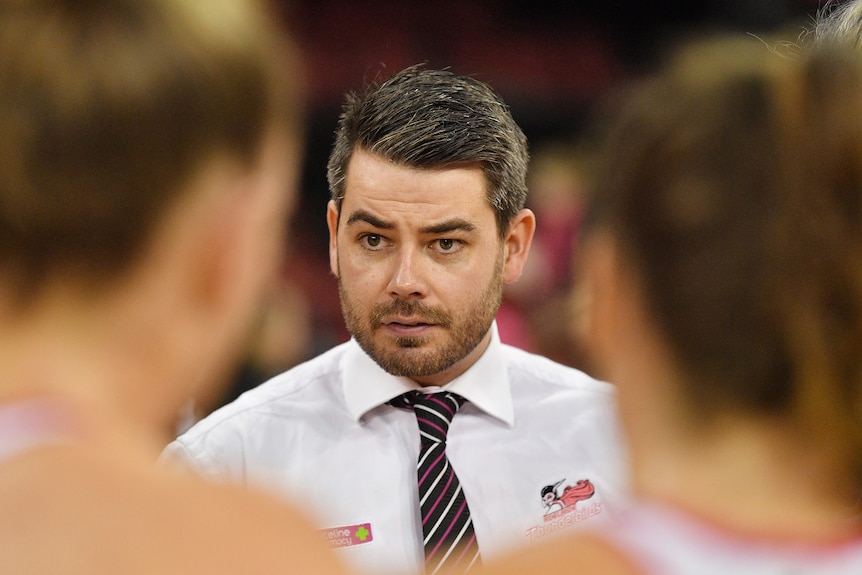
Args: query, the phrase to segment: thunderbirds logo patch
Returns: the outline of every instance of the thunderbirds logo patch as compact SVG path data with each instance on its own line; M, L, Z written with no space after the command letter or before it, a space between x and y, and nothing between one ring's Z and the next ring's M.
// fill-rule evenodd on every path
M546 535L576 524L602 513L602 501L591 501L596 491L594 486L589 479L583 479L576 481L574 485L565 485L560 492L560 487L566 481L563 479L553 484L544 486L540 491L541 503L544 508L543 523L529 528L525 534L528 539L533 541Z
M545 515L546 517L553 514L575 505L579 501L586 500L592 497L595 493L595 489L589 479L577 481L574 486L565 486L561 494L557 494L557 489L565 480L558 481L556 484L543 487L541 491L542 504L546 507Z

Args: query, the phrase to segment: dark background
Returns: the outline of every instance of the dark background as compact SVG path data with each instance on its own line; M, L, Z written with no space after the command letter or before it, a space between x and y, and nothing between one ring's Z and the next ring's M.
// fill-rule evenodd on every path
M589 113L614 90L651 67L668 48L688 38L724 32L747 34L763 40L765 49L782 41L792 45L811 24L822 3L815 0L752 0L645 2L630 0L588 1L484 0L394 1L372 0L282 0L276 4L277 14L298 41L303 55L308 97L308 121L299 202L293 219L280 296L270 312L262 335L251 344L249 356L224 401L267 378L348 339L341 315L336 282L329 270L325 209L329 194L325 175L329 149L345 92L360 91L366 83L417 63L475 77L487 82L501 94L528 138L533 152L555 144L576 142ZM588 371L580 344L572 335L569 299L572 275L569 262L576 260L576 221L554 226L555 206L538 216L539 229L528 264L543 260L557 262L541 275L534 272L532 283L525 276L504 293L504 305L497 319L502 340ZM540 163L533 161L529 172L536 175Z
M649 67L667 46L692 35L728 31L765 37L779 33L792 42L809 24L824 0L731 0L650 2L631 0L586 1L486 0L392 1L374 0L293 0L280 3L286 24L302 44L309 90L310 116L302 190L300 229L315 236L308 249L327 249L323 213L328 193L325 178L325 165L344 92L361 89L365 82L423 61L430 67L449 67L456 73L474 76L491 84L509 104L515 117L534 146L545 140L576 137L586 115L597 101L621 82Z

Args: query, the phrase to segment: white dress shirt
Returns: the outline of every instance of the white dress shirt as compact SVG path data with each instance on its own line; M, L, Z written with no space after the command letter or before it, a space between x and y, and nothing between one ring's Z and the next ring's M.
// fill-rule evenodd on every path
M416 387L412 380L387 374L351 340L266 382L201 421L166 448L164 459L178 460L208 476L252 484L274 490L306 508L320 527L322 536L355 568L370 573L421 573L423 549L415 469L420 442L414 413L386 405L387 400ZM490 557L578 525L596 525L611 516L627 492L623 450L614 408L613 386L593 379L579 371L501 343L494 324L490 346L473 366L445 387L469 400L451 422L446 451L466 495L482 557ZM595 490L591 497L575 502L563 492L566 487L576 487L579 480L587 480ZM543 501L542 489L554 486L552 501Z

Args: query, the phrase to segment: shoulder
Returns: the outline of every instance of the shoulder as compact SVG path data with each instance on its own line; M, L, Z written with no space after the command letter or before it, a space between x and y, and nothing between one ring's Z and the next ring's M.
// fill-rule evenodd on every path
M204 485L196 479L180 477L164 482L165 510L170 512L169 517L158 523L184 521L185 525L174 526L173 538L188 546L186 553L197 559L197 570L209 573L266 573L275 572L294 573L344 573L342 569L318 536L310 519L289 504L251 488L240 489L223 485Z
M229 462L240 461L248 443L263 435L279 437L296 428L299 422L315 422L320 418L320 405L328 406L327 416L337 412L336 406L343 401L341 362L348 344L342 344L263 383L198 421L167 446L162 457L163 461L176 461L206 474L223 472Z
M483 575L519 575L525 573L541 573L545 575L567 575L573 573L585 575L643 575L642 571L623 553L606 540L597 535L589 534L583 534L564 538L557 538L511 553L484 566Z
M504 344L503 349L507 362L510 377L514 384L525 383L532 385L542 385L552 389L575 391L585 395L592 395L610 397L615 395L615 387L607 382L599 380L578 369L558 363L546 357L528 352L518 348Z
M232 419L256 418L260 413L278 409L286 405L299 406L303 400L340 393L341 377L341 361L348 344L346 343L335 347L322 354L272 378L243 394L235 400L211 413L195 424L184 436L191 437L206 433Z
M282 572L344 573L316 535L307 519L287 504L251 490L212 485L186 475L176 474L136 458L107 455L96 450L64 447L41 450L4 466L1 496L4 512L0 520L0 572L55 572L60 564L63 571L87 573L261 573Z

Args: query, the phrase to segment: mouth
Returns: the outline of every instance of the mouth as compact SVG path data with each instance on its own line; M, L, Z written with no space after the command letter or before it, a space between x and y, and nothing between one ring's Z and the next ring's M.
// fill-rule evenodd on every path
M388 318L381 322L382 326L390 332L399 337L414 337L422 334L434 327L436 324L430 323L420 318Z
M381 323L386 326L394 325L410 327L423 326L429 326L433 324L421 318L404 318L397 317L391 318L384 319Z

